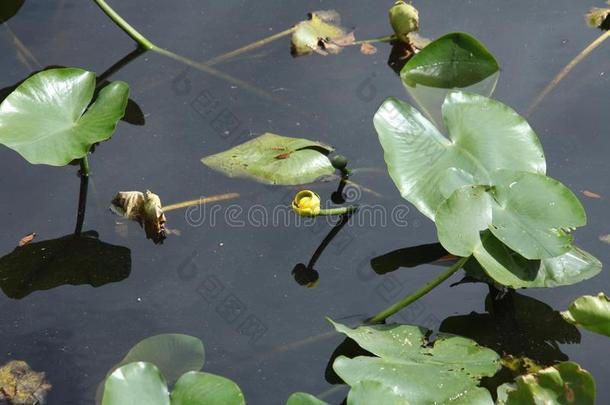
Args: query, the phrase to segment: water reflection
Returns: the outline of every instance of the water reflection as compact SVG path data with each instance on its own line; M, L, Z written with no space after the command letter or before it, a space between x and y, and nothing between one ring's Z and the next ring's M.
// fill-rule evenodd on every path
M131 258L130 249L125 247L112 245L99 240L97 232L93 231L82 232L79 236L72 234L59 238L29 244L17 248L11 253L0 258L0 288L10 298L19 299L23 298L35 291L47 290L64 285L82 285L86 284L97 287L113 282L121 281L129 276L131 269Z
M568 356L561 351L559 344L572 344L580 342L580 334L577 328L565 322L558 312L546 304L535 299L510 290L501 299L494 299L495 293L491 290L485 301L485 307L486 313L481 314L473 312L467 315L449 317L442 322L439 329L441 332L452 333L470 338L482 345L490 348L502 355L507 354L520 357L525 356L543 365L550 365L556 362L568 360Z

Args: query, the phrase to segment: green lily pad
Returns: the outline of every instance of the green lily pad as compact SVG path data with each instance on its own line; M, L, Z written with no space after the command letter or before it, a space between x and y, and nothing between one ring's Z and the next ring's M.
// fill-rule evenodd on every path
M301 392L297 392L292 394L287 400L286 405L328 405L328 403L320 400L314 396L310 394Z
M480 95L458 91L450 91L443 105L443 116L451 139L445 138L434 125L410 105L394 98L387 99L375 114L374 124L384 151L389 173L404 198L413 204L425 215L434 220L437 208L445 200L440 185L450 168L460 169L472 176L476 184L490 184L491 172L501 169L545 174L545 159L539 140L524 118L504 104Z
M232 381L224 377L208 373L191 371L185 374L177 381L171 395L171 405L246 405L243 394L239 387Z
M22 6L26 0L2 0L0 3L0 23L4 23L14 16L19 10Z
M382 404L386 403L396 405L410 405L411 403L402 395L395 392L394 391L393 387L382 383L378 381L363 381L354 385L350 391L347 398L347 405L354 405L377 404Z
M610 336L610 298L603 293L600 293L596 296L582 296L576 299L569 307L567 311L560 312L566 321L573 324L603 335Z
M591 375L574 362L564 362L542 370L535 373L517 377L515 384L504 384L498 388L498 405L544 404L549 405L566 405L570 404L591 405L595 404L595 383Z
M170 399L168 390L165 379L157 367L151 363L141 362L135 362L123 366L117 369L106 379L103 396L102 405L131 405L136 404L159 405L170 405Z
M438 207L435 217L440 242L450 253L460 256L468 256L472 254L479 259L479 255L486 255L479 231L488 230L509 247L527 259L538 259L556 257L568 252L571 248L571 240L570 229L586 224L586 217L584 209L575 195L566 187L557 181L538 173L520 172L502 170L491 173L489 186L462 186Z
M335 360L333 367L337 374L353 389L357 387L356 397L381 398L382 393L387 392L386 387L391 388L392 397L376 403L391 403L398 398L413 403L493 404L490 393L485 389L478 386L480 377L493 376L499 368L499 356L492 350L481 347L474 341L457 336L440 334L431 344L426 337L432 332L417 326L393 324L385 325L363 326L353 329L331 321L338 332L343 333L355 341L364 349L378 357L361 356L351 359L341 355Z
M333 174L335 170L327 156L334 149L327 145L306 139L286 137L270 133L266 133L261 136L225 151L202 159L202 163L231 177L243 177L250 178L265 184L288 185L295 185L311 183L321 177Z
M601 262L591 254L575 246L571 246L569 251L560 256L538 260L529 260L515 252L495 237L487 230L481 235L482 247L482 256L487 268L482 267L477 261L471 260L464 266L469 275L483 281L489 282L490 278L503 285L513 288L545 288L571 285L591 278L599 274L602 268Z
M95 91L95 74L84 70L74 68L49 69L34 75L23 82L0 104L0 143L16 151L31 163L63 166L74 160L86 156L92 144L110 139L118 121L123 117L128 100L129 88L125 82L113 82L102 89L94 103L90 105Z
M405 85L412 87L419 85L448 89L453 88L464 88L480 82L499 71L499 66L493 55L475 38L468 34L459 32L445 35L430 43L412 58L403 68L401 72L401 77Z

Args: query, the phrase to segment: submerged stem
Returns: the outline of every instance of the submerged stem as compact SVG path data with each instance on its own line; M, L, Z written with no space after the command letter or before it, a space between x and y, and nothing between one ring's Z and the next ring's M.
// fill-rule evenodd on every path
M364 43L387 43L392 41L396 39L396 35L388 35L390 36L386 36L365 40L361 40L355 41L351 44L353 45L360 45Z
M534 102L530 106L527 112L526 117L532 114L543 100L559 83L562 80L583 60L594 50L610 36L610 31L606 31L592 42L561 70L536 98Z
M358 210L358 206L356 205L351 205L353 206L342 207L327 209L320 209L319 213L316 215L323 215L327 216L332 215L340 215L351 214Z
M449 268L415 292L407 296L400 301L383 310L368 320L369 323L379 323L385 321L385 319L401 310L417 300L432 290L447 279L464 266L471 256L467 256L462 258Z
M80 169L79 173L80 179L80 185L77 218L75 230L75 235L80 236L84 222L86 207L87 196L88 188L89 174L90 174L88 158L86 154L80 161Z
M198 199L185 201L183 202L167 205L162 208L164 212L175 210L192 206L196 206L204 204L237 198L241 195L237 193L228 193L219 195L207 197L202 197Z

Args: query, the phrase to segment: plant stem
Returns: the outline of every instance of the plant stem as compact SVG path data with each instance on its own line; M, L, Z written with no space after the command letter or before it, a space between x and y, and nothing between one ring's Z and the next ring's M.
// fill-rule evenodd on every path
M447 279L464 266L471 256L467 256L462 258L449 268L415 292L407 296L400 301L383 310L368 320L368 323L379 323L385 321L385 319L401 310L417 300L429 292Z
M390 36L385 36L377 38L365 40L354 41L351 45L360 45L364 43L387 43L392 41L396 39L396 35L388 35Z
M151 50L156 46L141 34L126 21L113 9L107 4L105 0L94 0L97 4L104 12L111 19L125 32L141 46L146 49Z
M207 197L202 197L198 199L185 201L183 202L167 205L162 208L164 212L175 210L192 206L196 206L204 204L238 198L241 195L237 193L228 193L219 195Z
M75 235L80 236L84 222L87 198L89 175L90 174L88 158L86 154L80 161L80 169L79 173L80 179L80 185L77 218L75 230Z
M357 204L352 206L344 207L333 208L331 209L321 209L318 215L322 215L326 216L333 215L342 215L354 213L358 208Z
M594 50L610 36L610 31L606 31L591 43L573 59L562 69L544 89L530 106L527 112L526 117L532 114L543 100L559 83L562 80L583 60Z
M225 61L233 58L242 54L253 50L261 47L276 40L292 34L296 30L293 26L292 28L288 29L265 38L249 44L232 51L226 53L213 58L203 63L207 66L212 66Z

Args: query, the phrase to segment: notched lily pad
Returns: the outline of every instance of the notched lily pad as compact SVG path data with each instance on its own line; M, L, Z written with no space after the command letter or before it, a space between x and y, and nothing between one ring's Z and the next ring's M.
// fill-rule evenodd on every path
M286 185L299 185L313 182L321 177L331 175L335 170L327 156L327 155L335 149L322 143L300 138L291 138L270 133L266 133L256 138L223 152L202 158L202 163L231 177L243 177L250 178L265 184Z
M134 191L119 192L112 201L111 210L122 217L138 222L144 229L148 240L152 239L155 244L163 243L167 235L165 225L166 219L159 196L148 190L145 193Z
M539 371L539 372L518 377L514 384L504 384L498 388L498 398L497 405L511 405L534 404L557 405L577 404L582 405L593 405L595 401L595 383L591 374L573 362L564 362Z
M560 312L566 321L573 324L603 335L610 336L610 298L603 293L600 293L596 296L582 296L576 299L569 307L567 311Z
M313 52L323 55L334 54L339 53L343 47L351 44L355 40L353 34L349 32L340 26L340 15L334 10L322 10L309 13L308 19L299 23L295 26L291 41L291 55L296 56L308 55Z
M353 329L331 321L337 330L357 342L362 348L378 357L361 356L351 359L344 356L337 357L333 365L334 370L353 389L358 387L354 395L364 398L381 398L384 392L390 393L392 397L378 403L391 403L398 398L409 403L469 403L492 404L491 395L487 390L478 386L480 378L494 375L500 366L499 357L494 351L480 346L472 340L457 336L440 334L433 343L427 339L431 331L417 326L392 324L385 325L361 326ZM366 381L377 383L362 385Z
M129 88L127 84L119 81L110 83L100 91L95 102L90 105L95 91L95 74L81 69L73 68L62 68L43 71L32 76L19 85L0 105L0 143L14 150L31 163L62 166L85 156L93 144L109 139L114 131L118 121L123 117L128 100Z
M47 393L52 388L47 380L44 372L34 372L27 363L23 361L14 360L9 362L0 368L0 402L5 401L14 405L39 405L44 403Z

